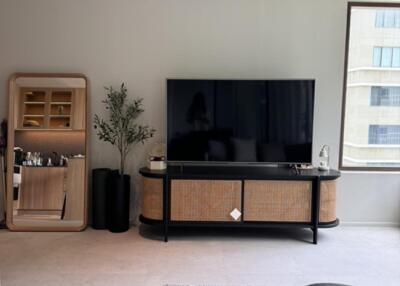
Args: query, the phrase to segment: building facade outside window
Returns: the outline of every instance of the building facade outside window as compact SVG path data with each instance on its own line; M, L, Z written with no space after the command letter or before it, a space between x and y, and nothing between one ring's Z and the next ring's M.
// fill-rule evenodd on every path
M345 76L343 98L342 129L339 167L343 170L400 170L400 4L384 4L351 2L349 6L349 16L346 55Z

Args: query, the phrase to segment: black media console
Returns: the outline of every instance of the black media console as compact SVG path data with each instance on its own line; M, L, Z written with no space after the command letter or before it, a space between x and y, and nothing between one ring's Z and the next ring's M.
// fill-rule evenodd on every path
M228 227L267 227L276 226L310 228L313 232L313 243L317 245L318 237L318 228L336 227L340 222L336 217L336 181L340 176L340 172L335 170L321 171L314 169L296 171L292 169L280 167L189 166L169 166L167 170L159 171L141 168L140 173L143 177L143 194L142 213L140 217L141 222L146 224L163 226L164 232L164 240L168 242L168 231L170 227L189 226Z

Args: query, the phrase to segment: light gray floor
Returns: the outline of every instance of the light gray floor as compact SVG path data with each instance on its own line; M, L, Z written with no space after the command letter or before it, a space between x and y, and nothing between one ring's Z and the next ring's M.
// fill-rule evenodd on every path
M14 233L4 230L0 230L0 264L1 286L22 285L147 285L155 286L168 285L196 285L209 286L304 285L320 282L332 282L356 285L400 285L400 229L387 227L355 227L344 226L333 229L320 230L320 243L316 246L308 242L311 238L311 231L305 230L266 229L262 230L215 230L205 229L178 231L173 232L169 243L160 242L161 233L148 227L132 227L129 232L117 234L89 229L80 233Z

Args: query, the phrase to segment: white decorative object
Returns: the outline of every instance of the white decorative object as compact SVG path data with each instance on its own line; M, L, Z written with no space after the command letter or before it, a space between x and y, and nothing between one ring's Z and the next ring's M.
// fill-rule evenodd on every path
M165 161L154 161L150 160L149 163L149 169L154 170L162 170L166 169L167 165L166 165Z
M22 180L21 174L18 173L14 173L13 176L13 182L16 186L17 185L21 184Z
M236 208L235 209L234 208L230 214L233 219L237 221L241 216L241 212Z
M327 171L330 169L329 164L329 146L324 144L319 154L319 158L320 160L319 164L318 169L323 171Z
M165 161L165 144L163 143L156 143L152 149L149 154L149 169L154 170L162 170L167 168L167 165Z

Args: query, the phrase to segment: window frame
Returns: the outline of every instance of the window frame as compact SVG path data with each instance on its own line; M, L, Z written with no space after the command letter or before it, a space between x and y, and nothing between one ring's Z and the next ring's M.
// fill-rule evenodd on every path
M343 88L342 99L341 122L340 137L339 160L339 170L346 171L359 171L382 172L400 172L400 167L387 167L353 166L343 166L344 125L345 121L346 99L347 88L348 66L349 41L350 37L351 15L352 8L357 7L395 8L400 8L400 3L366 2L348 2L347 9L346 37L345 42L345 48L344 71Z

